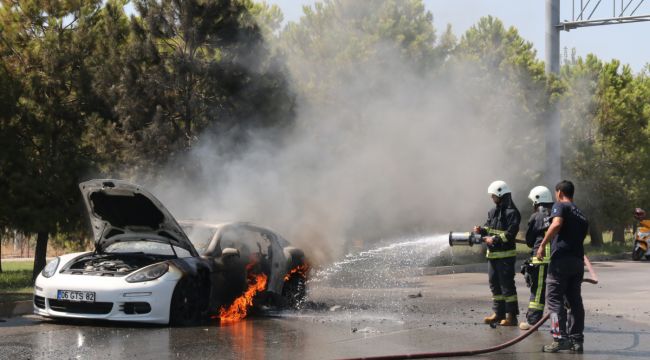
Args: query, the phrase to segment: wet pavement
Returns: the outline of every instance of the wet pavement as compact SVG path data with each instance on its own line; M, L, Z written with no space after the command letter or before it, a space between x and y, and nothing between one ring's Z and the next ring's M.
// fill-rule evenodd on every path
M521 334L520 329L499 327L494 330L480 322L491 306L486 274L467 273L435 276L425 276L416 270L413 274L402 273L387 286L360 287L318 282L311 285L309 297L314 302L303 311L275 313L230 324L214 324L182 328L156 327L90 322L58 322L33 316L13 318L0 323L0 359L204 359L329 359L411 353L476 349L497 345ZM551 341L547 325L520 343L495 353L470 357L476 359L649 359L650 355L650 288L647 275L650 270L650 262L618 262L593 263L601 283L597 285L583 284L586 313L585 354L545 354L540 352L542 345ZM520 311L525 312L527 293L522 277L517 275Z

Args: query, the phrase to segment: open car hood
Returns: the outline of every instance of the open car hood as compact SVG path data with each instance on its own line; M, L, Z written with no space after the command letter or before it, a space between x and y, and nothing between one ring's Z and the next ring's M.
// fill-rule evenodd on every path
M94 237L97 252L103 252L105 248L116 241L115 237L125 238L117 235L131 235L138 236L143 235L144 240L148 234L155 234L169 240L170 244L180 247L189 251L192 255L196 256L196 251L178 223L167 209L150 193L140 186L119 180L105 179L85 181L79 185L88 213Z

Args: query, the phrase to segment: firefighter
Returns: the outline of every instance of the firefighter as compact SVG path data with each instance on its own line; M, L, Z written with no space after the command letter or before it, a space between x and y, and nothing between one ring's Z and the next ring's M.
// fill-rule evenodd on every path
M496 323L505 326L517 326L518 307L517 296L514 278L515 274L515 262L516 258L515 239L518 232L521 218L519 212L511 198L511 192L507 184L503 181L498 180L491 183L488 188L488 192L496 206L489 210L487 221L483 227L475 226L474 230L483 236L488 249L486 256L488 260L489 284L492 292L493 308L494 313L484 319L485 323L491 324Z
M528 197L533 203L534 212L529 219L526 235L526 242L528 247L532 248L531 259L524 266L526 282L530 287L530 299L526 316L526 321L519 323L519 328L523 330L528 330L532 325L537 323L542 318L544 309L546 285L545 283L550 257L550 243L546 244L546 254L540 261L536 256L539 247L550 224L550 211L553 205L553 199L552 194L549 189L543 186L536 186L530 192Z

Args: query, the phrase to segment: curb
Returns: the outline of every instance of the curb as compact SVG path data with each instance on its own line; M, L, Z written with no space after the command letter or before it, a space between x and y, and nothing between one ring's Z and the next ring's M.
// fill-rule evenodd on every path
M487 263L476 263L474 264L470 264L454 266L427 267L423 269L423 275L447 275L457 273L482 273L487 272Z
M487 273L488 269L487 260L486 262L461 265L430 267L423 268L423 275L447 275L457 273ZM595 255L588 258L592 262L597 262L630 259L629 254L617 254L615 255ZM517 259L515 266L516 274L518 270L523 263L525 259Z
M488 265L487 260L486 262L469 264L461 265L443 266L437 267L428 267L423 269L423 275L446 275L458 273L488 273ZM520 259L517 259L515 265L515 269L519 269L524 260Z
M9 318L27 314L33 313L33 300L24 300L22 301L6 302L0 303L0 318Z
M621 260L631 260L631 258L630 254L618 254L614 255L595 255L588 258L592 262L604 261Z

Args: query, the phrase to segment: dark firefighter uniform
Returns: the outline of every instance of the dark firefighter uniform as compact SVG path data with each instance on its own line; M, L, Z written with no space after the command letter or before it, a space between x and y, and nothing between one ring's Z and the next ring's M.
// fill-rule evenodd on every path
M536 324L542 317L545 304L546 284L546 278L550 259L551 249L550 242L546 246L545 256L541 261L535 256L547 230L550 225L549 208L543 205L540 205L535 213L532 214L528 224L528 228L526 234L526 242L528 246L532 248L531 258L526 267L526 281L530 286L530 299L526 316L527 324ZM553 204L548 204L549 207Z
M488 246L487 254L488 264L489 282L492 293L493 309L498 318L504 318L506 313L516 315L518 314L518 303L514 278L515 274L516 248L515 238L518 232L521 219L520 213L512 201L511 194L507 193L502 196L500 201L494 208L490 209L486 223L481 229L481 236L494 236L495 240L492 246Z

